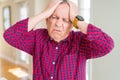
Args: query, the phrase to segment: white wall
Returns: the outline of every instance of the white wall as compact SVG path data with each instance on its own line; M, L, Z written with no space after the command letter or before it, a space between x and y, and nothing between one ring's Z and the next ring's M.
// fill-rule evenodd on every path
M90 0L92 1L91 10L92 8L91 15L91 19L92 23L93 23L100 27L101 29L102 27L102 30L107 32L107 33L113 37L115 43L115 47L113 51L108 55L104 57L96 59L93 60L92 78L92 80L120 80L120 45L119 47L120 43L120 8L119 10L120 6L120 0Z

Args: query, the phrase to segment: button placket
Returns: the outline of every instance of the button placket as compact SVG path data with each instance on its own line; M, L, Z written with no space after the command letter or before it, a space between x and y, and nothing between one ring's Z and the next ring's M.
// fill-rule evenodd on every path
M55 49L54 56L58 55L59 52L58 48L59 49L58 45L57 45L53 48ZM53 72L56 72L55 69L54 71L51 71L50 79L53 80L55 79L54 75L57 75ZM56 66L56 59L58 57L56 57L54 58L53 59L53 60L51 64L52 64L52 67L54 67L54 70Z

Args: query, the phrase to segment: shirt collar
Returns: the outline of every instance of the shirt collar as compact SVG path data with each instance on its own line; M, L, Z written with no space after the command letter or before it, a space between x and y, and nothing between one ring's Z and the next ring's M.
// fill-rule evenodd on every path
M69 44L72 38L72 35L73 31L71 31L68 36L68 37L61 41L60 42L60 43L65 42L69 42ZM46 32L47 30L46 34L47 36L46 37L46 41L54 41L49 35L47 29Z

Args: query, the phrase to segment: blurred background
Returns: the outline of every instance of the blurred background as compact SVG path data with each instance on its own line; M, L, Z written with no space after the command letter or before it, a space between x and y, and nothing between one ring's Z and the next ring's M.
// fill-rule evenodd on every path
M120 4L119 6L120 0L70 0L77 4L79 8L79 14L84 17L86 22L95 24L97 26L110 35L111 35L114 40L115 44L115 47L111 53L106 56L99 58L87 61L86 74L87 80L120 80L120 76L119 78L120 72L120 46L119 48L120 42L120 27L120 21L119 23L120 15ZM32 80L32 56L28 55L28 54L13 47L6 43L3 37L3 34L5 30L18 21L24 19L28 17L34 16L34 15L39 13L46 7L50 0L0 0L0 80ZM45 21L44 21L42 22L36 26L36 30L38 28L46 28Z

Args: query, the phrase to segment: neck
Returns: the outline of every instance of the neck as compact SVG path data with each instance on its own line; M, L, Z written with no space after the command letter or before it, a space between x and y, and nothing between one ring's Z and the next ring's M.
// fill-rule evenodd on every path
M51 38L53 39L58 43L67 38L69 36L67 35L65 36L60 38L56 37Z

